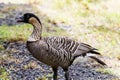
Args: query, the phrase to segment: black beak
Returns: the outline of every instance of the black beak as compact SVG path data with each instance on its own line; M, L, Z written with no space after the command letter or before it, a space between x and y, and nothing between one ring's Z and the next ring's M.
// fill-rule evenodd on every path
M24 17L23 16L21 17L16 18L17 22L24 22Z

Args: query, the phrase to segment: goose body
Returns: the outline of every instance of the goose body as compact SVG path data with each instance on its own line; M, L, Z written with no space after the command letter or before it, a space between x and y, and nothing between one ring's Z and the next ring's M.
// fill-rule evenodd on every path
M53 67L57 67L60 66L64 68L69 66L73 60L73 56L75 52L76 51L79 44L76 42L66 38L62 37L63 38L59 37L48 37L46 38L42 39L44 40L40 40L36 42L29 42L28 40L27 45L28 49L32 54L33 56L42 62L49 65ZM73 46L75 47L72 47Z
M100 53L96 51L96 49L91 46L87 44L78 42L68 38L64 37L47 37L43 38L41 35L42 31L42 25L39 19L38 18L38 17L31 13L25 13L23 17L19 18L18 22L23 22L28 23L34 26L33 31L29 38L27 42L27 47L30 52L33 56L34 57L40 61L46 64L51 66L53 70L54 73L53 78L55 80L57 80L57 69L59 66L62 67L65 72L65 76L66 80L67 80L71 79L69 77L68 69L71 64L72 64L76 57L81 56L86 56L86 54L91 53L100 55ZM103 65L107 65L102 61L100 60L95 57L91 56L91 58L92 58L98 62Z

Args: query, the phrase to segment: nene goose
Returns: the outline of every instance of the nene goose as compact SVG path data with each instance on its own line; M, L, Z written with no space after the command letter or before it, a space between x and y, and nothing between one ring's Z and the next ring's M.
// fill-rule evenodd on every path
M18 18L17 21L18 22L23 22L31 24L33 27L33 31L29 38L27 42L27 47L30 52L33 56L34 57L40 61L46 64L51 66L53 70L54 74L53 75L53 80L57 80L57 69L59 66L62 67L65 72L65 76L66 80L70 80L69 75L68 69L69 67L78 56L86 56L86 54L91 53L100 55L100 53L96 51L96 49L89 45L84 43L80 43L70 39L63 37L46 37L44 38L41 36L42 32L42 26L41 22L37 16L31 13L25 13L23 16ZM107 65L104 62L96 58L97 57L89 56L95 60L99 63L103 65Z

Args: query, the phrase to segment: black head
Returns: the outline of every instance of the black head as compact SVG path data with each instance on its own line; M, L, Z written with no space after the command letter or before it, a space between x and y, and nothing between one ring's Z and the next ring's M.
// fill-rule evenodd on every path
M29 19L33 17L35 18L41 23L38 17L32 13L25 13L24 15L18 18L17 17L17 22L22 22L29 23Z

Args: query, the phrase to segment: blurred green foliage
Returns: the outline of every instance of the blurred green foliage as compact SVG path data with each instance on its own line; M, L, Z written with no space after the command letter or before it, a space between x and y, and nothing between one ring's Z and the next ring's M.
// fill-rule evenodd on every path
M6 25L0 26L0 40L3 41L12 41L10 42L17 41L26 41L32 32L33 29L31 25L27 24L22 24L24 25L20 25L10 26L10 27ZM47 26L47 27L43 29L43 34L41 35L46 36L53 36L51 35L57 36L61 34L62 35L67 35L67 33L62 29L58 27L54 27L56 26L52 27L48 25L50 24L46 24Z
M106 56L120 58L120 48L119 50L120 45L119 41L120 41L120 20L120 15L118 11L119 10L119 4L117 4L111 0L63 0L59 1L57 0L53 0L51 4L49 1L50 0L46 0L49 2L47 3L46 1L42 0L41 4L45 6L47 6L48 7L43 9L45 10L42 10L49 18L55 22L63 22L66 24L72 25L71 26L71 31L67 31L70 36L71 37L78 40L79 41L87 43L99 49L102 54ZM114 9L117 7L118 9ZM120 2L118 1L117 1L118 3Z
M0 67L0 80L9 80L8 74L5 68Z

